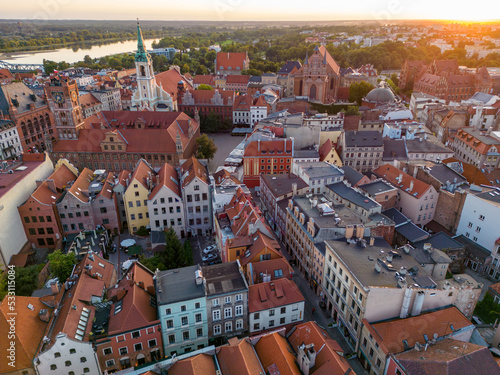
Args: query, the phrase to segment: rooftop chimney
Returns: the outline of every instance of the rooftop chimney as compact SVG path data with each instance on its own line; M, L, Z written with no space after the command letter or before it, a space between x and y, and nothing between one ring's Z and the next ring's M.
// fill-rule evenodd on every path
M375 238L374 237L370 237L369 244L371 246L375 245L374 244Z
M404 173L400 173L397 179L398 183L401 183L402 182L403 174Z
M357 225L356 228L356 237L359 238L363 238L364 234L364 229L365 231L364 225Z
M59 286L60 285L56 282L55 282L51 284L51 288L52 294L58 294L60 289Z
M352 238L354 232L354 228L353 225L347 225L345 231L345 235L346 239L348 239Z
M314 367L317 353L314 348L314 344L311 343L307 345L303 344L298 347L297 359L300 369L304 375L309 375L310 369Z
M411 180L410 182L409 191L412 192L413 190L414 184L414 180Z
M201 270L196 270L195 273L195 279L196 285L201 285L203 282L203 278Z

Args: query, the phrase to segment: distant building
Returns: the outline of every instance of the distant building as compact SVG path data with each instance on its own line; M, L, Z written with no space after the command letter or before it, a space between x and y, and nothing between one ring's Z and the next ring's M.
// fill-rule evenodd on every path
M0 160L12 159L21 154L23 151L18 132L15 123L9 120L0 120Z
M370 171L379 166L383 155L384 144L383 142L381 133L377 131L346 131L339 137L339 145L342 150L341 155L344 166L349 166L358 171L363 172Z
M215 71L217 75L240 75L243 70L249 69L249 65L250 61L247 52L218 52L216 56L215 63Z
M490 169L498 168L500 165L500 140L476 129L472 128L461 128L457 133L454 139L453 148L457 158L473 165L479 168Z

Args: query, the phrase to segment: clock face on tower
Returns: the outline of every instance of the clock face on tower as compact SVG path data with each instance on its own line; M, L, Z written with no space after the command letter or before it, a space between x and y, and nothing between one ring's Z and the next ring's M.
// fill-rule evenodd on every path
M56 103L60 104L64 102L64 96L62 92L54 92L52 93L53 99Z
M71 94L71 99L74 101L78 100L77 99L77 94L74 90Z

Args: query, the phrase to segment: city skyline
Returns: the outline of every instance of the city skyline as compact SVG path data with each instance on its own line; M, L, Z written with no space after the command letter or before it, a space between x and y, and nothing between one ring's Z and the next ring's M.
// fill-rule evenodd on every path
M208 2L193 0L185 3L168 6L158 0L144 0L140 5L130 0L119 2L108 2L104 4L95 0L87 0L84 9L78 4L64 0L26 0L22 8L17 3L3 4L3 19L45 20L68 19L101 19L123 20L139 18L143 20L166 20L257 21L302 21L367 20L386 21L408 19L414 19L472 21L493 21L489 13L484 11L489 5L488 0L479 0L474 3L474 7L461 7L449 1L437 2L429 0L422 0L418 2L411 2L400 0L361 0L355 3L344 3L333 6L331 2L324 0L315 1L315 7L310 7L308 3L290 5L281 0L271 3L259 0L250 3L239 0L215 0Z

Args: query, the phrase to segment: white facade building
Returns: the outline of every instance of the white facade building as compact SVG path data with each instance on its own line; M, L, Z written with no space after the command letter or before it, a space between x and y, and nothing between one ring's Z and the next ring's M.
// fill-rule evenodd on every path
M344 177L344 173L341 169L334 165L326 162L303 162L295 163L292 166L292 173L296 175L309 185L309 190L315 194L325 193L325 186L331 184L343 181Z
M97 357L96 353L91 342L86 342L68 338L66 334L61 333L56 336L54 345L49 349L38 356L34 361L34 366L37 374L94 374L98 375L102 374Z
M342 130L344 123L344 112L340 112L335 115L328 115L327 113L321 114L317 114L313 116L303 116L303 126L315 125L321 127L321 131L325 131Z
M183 202L180 191L180 184L178 179L177 172L174 167L166 163L160 170L158 174L159 182L150 195L148 202L148 208L151 230L154 231L163 231L169 228L173 228L179 238L185 238L186 234L185 229L185 215Z
M491 252L494 257L494 263L500 262L500 255L496 253L499 246L498 240L500 236L500 227L498 221L500 217L500 191L496 189L476 188L472 189L482 190L469 193L466 197L457 229L457 235L461 234L480 245Z
M122 110L122 106L120 90L119 87L115 89L104 90L98 91L94 91L90 92L102 103L102 111L117 111Z
M194 236L208 234L212 229L212 219L213 221L212 209L211 186L207 167L195 158L191 157L182 163L180 171L181 179L182 198L184 203L184 207L186 220L186 228L187 232Z
M22 148L16 126L13 122L6 120L0 120L0 160L11 158L21 154L22 152Z
M92 75L86 75L79 77L75 78L76 84L77 82L78 87L85 87L94 83L94 80Z

